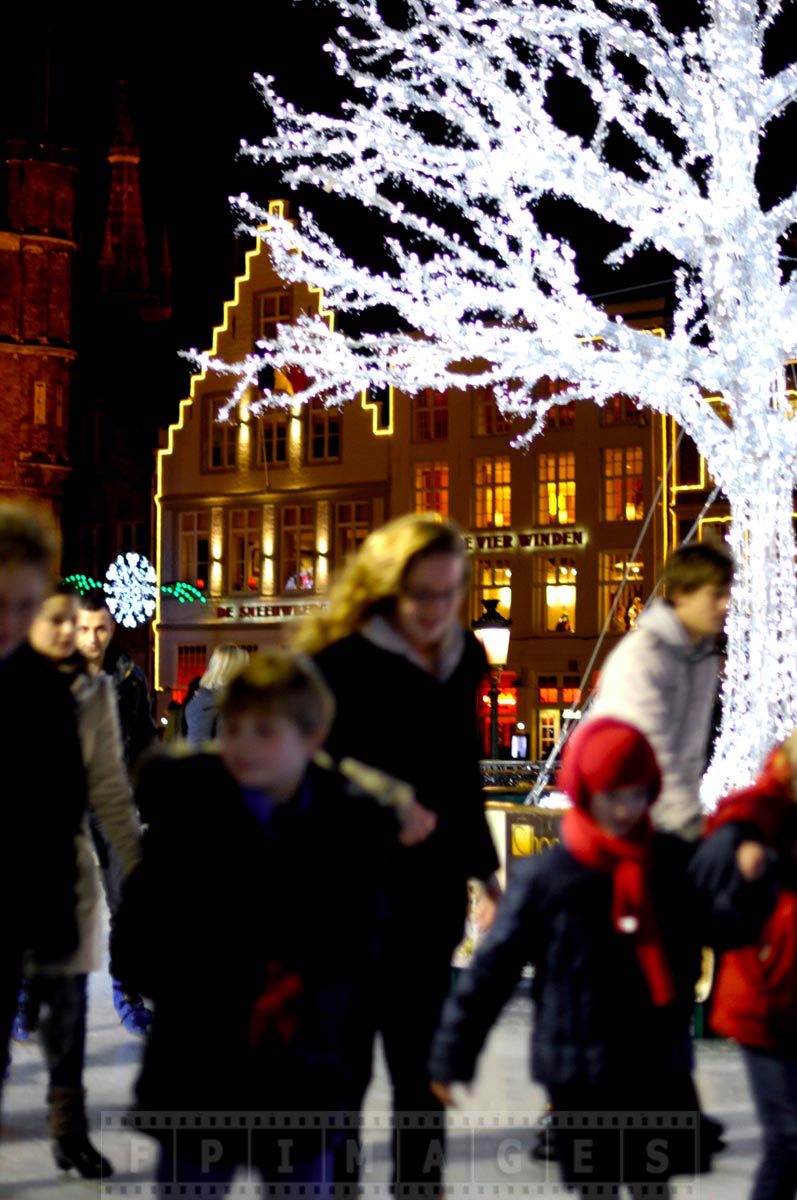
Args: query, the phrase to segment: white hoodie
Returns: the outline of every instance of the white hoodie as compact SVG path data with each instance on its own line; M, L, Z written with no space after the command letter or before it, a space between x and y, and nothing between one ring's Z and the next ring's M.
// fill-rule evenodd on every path
M698 790L706 767L712 713L717 691L720 662L713 637L693 643L673 607L662 600L655 600L640 616L635 630L626 635L607 658L601 671L597 692L586 719L599 716L613 716L635 726L647 736L655 750L663 778L662 794L650 813L655 826L691 840L699 837L701 814Z

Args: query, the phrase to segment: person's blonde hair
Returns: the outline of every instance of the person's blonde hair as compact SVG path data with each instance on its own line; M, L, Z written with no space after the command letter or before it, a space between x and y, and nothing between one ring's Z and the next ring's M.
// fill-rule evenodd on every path
M252 713L283 717L291 722L306 736L325 734L332 724L335 710L335 702L331 691L317 667L307 656L279 649L256 652L244 668L233 676L221 696L219 711L222 721Z
M236 644L228 643L220 645L213 650L205 671L200 681L199 687L211 690L215 690L225 686L235 674L246 666L249 660L249 652Z
M420 560L436 554L449 554L461 558L465 570L466 548L459 528L452 521L440 521L431 513L401 515L373 531L346 564L330 590L328 608L313 614L299 627L294 639L295 648L313 655L328 645L359 629L368 618L376 613L390 614L393 610L409 570Z

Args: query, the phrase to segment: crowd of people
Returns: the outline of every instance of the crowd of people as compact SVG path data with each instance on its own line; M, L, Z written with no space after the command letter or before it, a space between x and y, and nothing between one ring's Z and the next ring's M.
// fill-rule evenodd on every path
M665 598L650 605L606 660L592 706L564 748L558 783L569 798L556 847L523 863L502 896L497 858L484 813L476 700L487 668L482 648L459 617L467 585L467 553L457 527L424 514L398 517L370 534L333 584L326 605L299 628L293 647L249 655L235 646L218 646L188 707L183 747L159 746L144 674L118 647L103 595L78 597L56 583L57 537L42 514L20 502L0 501L0 675L7 698L9 772L18 788L6 801L6 858L0 880L4 912L0 982L0 1049L8 1060L9 1037L38 1030L48 1070L47 1112L56 1165L92 1179L114 1170L89 1139L83 1083L87 974L100 963L100 878L108 905L114 1001L127 1029L144 1037L141 1070L130 1102L160 1146L153 1194L217 1196L245 1164L275 1189L286 1184L318 1197L356 1196L362 1159L358 1118L371 1077L375 1037L382 1040L393 1093L393 1192L404 1200L437 1200L445 1189L445 1110L474 1075L486 1037L529 962L534 969L531 1074L549 1092L553 1149L564 1183L584 1196L667 1196L671 1177L707 1172L723 1138L720 1124L702 1112L693 1080L692 1018L704 947L719 955L711 1014L717 1032L740 1042L766 1144L752 1196L769 1200L797 1194L797 737L774 749L754 784L723 799L707 821L699 801L719 674L716 644L727 612L734 565L724 548L695 543L675 550L665 567ZM469 883L479 882L476 921L485 933L471 966L452 984L451 959L464 927ZM457 748L444 762L428 752L430 728L437 743ZM338 936L330 937L322 915L332 909ZM616 1115L645 1113L647 1121L619 1123ZM201 972L203 1005L193 1003Z

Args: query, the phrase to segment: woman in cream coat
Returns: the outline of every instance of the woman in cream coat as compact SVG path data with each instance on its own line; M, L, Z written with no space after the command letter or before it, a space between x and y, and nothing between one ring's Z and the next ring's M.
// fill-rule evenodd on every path
M112 1175L112 1167L89 1141L82 1075L85 1049L88 973L99 968L102 962L101 927L101 892L98 868L91 845L87 809L77 841L78 875L77 894L78 948L67 961L29 963L27 988L31 1005L39 1010L39 1029L49 1073L48 1118L56 1164L63 1169L75 1168L86 1179ZM45 601L31 627L29 638L32 648L53 661L69 676L87 780L88 800L120 858L126 877L140 858L139 827L124 762L116 701L110 675L89 676L82 658L75 653L77 596L63 587Z

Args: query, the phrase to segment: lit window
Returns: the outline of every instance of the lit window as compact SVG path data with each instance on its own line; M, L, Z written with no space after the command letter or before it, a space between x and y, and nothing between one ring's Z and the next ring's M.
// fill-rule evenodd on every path
M484 615L483 601L493 599L498 600L497 612L508 620L511 616L512 591L511 587L512 575L510 560L499 558L477 558L473 565L473 601L472 612L475 620Z
M601 424L606 425L629 424L645 424L645 414L636 402L631 398L622 394L616 394L607 400L601 409Z
M207 464L211 470L227 470L235 468L237 461L237 423L232 412L226 420L219 420L219 414L227 407L228 397L220 399L211 399L207 406L208 432L208 453Z
M203 675L207 664L207 650L204 644L177 644L177 676L176 685L172 690L172 699L181 703L186 693L190 683Z
M208 586L210 566L210 513L206 510L193 512L183 512L179 514L179 571L181 580L194 585L203 592Z
M339 460L341 456L341 424L342 418L340 409L335 407L326 407L321 399L316 397L309 404L307 417L309 434L308 441L308 461L313 462L332 461Z
M425 389L413 398L414 438L416 442L447 440L448 436L449 409L447 392L433 389Z
M310 590L314 588L315 530L315 509L313 505L289 505L281 509L281 571L283 583L282 591Z
M571 451L560 453L540 454L538 460L538 519L540 525L553 525L572 524L575 520L575 497L576 493L575 470L575 455Z
M487 387L468 387L465 392L470 396L474 414L474 425L477 436L504 435L510 433L511 419L499 409L491 388Z
M291 323L292 315L292 300L290 290L280 290L265 293L257 297L258 311L258 319L257 323L258 337L271 339L276 338L279 324Z
M261 466L265 464L272 465L287 462L288 414L283 408L262 413L258 419L257 463Z
M546 758L554 748L558 739L560 724L560 715L558 710L540 710L538 716L538 752L540 758Z
M415 464L414 512L429 512L437 513L442 519L449 516L449 471L448 462L420 462Z
M538 678L538 698L540 703L549 704L557 704L559 699L558 678L556 675L540 675Z
M562 682L562 703L568 705L578 705L581 701L580 678L576 675L564 675Z
M261 510L257 508L232 510L229 515L228 567L230 592L259 592L262 554L261 549Z
M351 502L335 504L335 565L338 569L347 558L354 554L367 537L371 528L371 515L370 502Z
M629 561L627 555L620 552L602 552L599 557L600 618L603 625L609 620L609 632L625 632L634 627L644 602L644 564L640 561Z
M511 471L510 458L477 458L474 463L475 474L474 487L474 523L476 528L508 528L511 524Z
M643 453L641 447L625 447L604 450L603 457L604 464L603 481L604 492L603 519L607 521L630 521L641 520L644 515L643 490Z
M576 623L577 569L575 559L564 556L552 556L540 560L541 568L544 574L543 627L545 632L566 633L575 633Z

